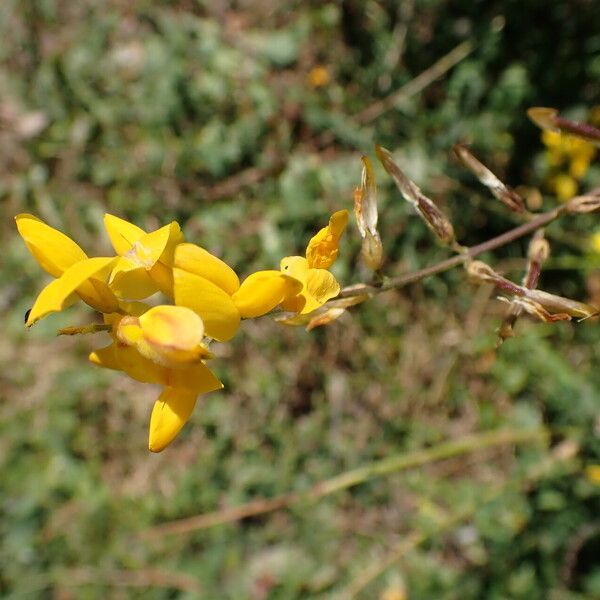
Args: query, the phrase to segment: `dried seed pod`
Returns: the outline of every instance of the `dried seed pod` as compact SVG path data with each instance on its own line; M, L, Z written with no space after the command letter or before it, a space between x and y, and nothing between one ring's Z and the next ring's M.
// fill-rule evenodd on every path
M528 109L527 113L531 120L542 129L557 131L569 134L593 143L600 146L600 130L588 123L575 121L560 116L558 110L552 108L536 107Z
M582 319L591 317L599 314L598 309L593 306L536 289L530 289L520 286L496 273L489 265L480 261L470 261L464 265L471 279L481 283L491 283L497 288L516 298L524 298L532 301L548 311L562 312L570 316Z
M477 177L480 182L490 190L493 195L512 211L522 213L526 211L525 206L525 202L517 192L502 182L495 174L476 158L466 146L458 144L453 145L453 151L456 157Z
M595 212L600 209L600 193L598 194L588 194L574 197L566 203L564 208L566 213L571 214L583 214Z
M535 232L530 242L528 250L528 263L526 272L523 278L522 285L527 288L532 289L537 286L541 272L542 264L549 257L550 248L548 243L544 236L543 228ZM506 338L514 336L514 326L523 309L521 305L513 300L509 309L502 322L498 331L499 340L497 344L501 344Z
M521 309L545 323L551 323L568 320L571 320L571 315L564 313L552 313L545 309L541 304L527 298L515 298L511 300L504 298L498 298L502 301L509 302L513 305Z
M340 308L332 307L323 312L323 313L312 318L306 327L306 331L310 331L315 328L327 325L336 320L340 317L346 312L346 308Z
M371 161L364 155L362 159L363 165L361 181L361 186L355 191L354 200L354 209L359 232L363 239L362 248L362 255L368 267L375 271L379 270L383 261L383 249L379 233L377 229L378 214L377 205L377 192L375 179Z
M413 205L421 217L442 243L452 246L456 243L455 239L454 228L449 220L433 201L423 194L419 187L406 176L394 161L390 152L386 149L380 146L376 145L376 154L387 172L394 180L404 199Z

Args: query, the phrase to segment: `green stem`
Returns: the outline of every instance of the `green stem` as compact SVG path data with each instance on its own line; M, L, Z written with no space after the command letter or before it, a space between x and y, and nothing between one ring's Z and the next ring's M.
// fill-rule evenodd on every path
M319 482L305 492L291 492L272 498L260 498L245 504L161 524L141 533L141 537L148 539L160 538L166 535L188 533L289 507L300 502L315 501L332 494L383 476L421 466L429 463L452 458L492 447L510 444L524 444L547 441L550 435L544 427L533 429L502 429L469 435L457 440L444 442L438 445L406 454L394 455L346 472L332 478Z

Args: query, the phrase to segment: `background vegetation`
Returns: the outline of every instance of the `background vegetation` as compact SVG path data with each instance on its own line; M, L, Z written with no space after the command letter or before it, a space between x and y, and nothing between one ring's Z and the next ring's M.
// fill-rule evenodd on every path
M234 342L218 348L217 369L227 388L204 399L176 444L158 456L146 451L148 414L156 391L86 364L86 355L101 340L55 338L58 327L89 321L89 311L80 306L24 331L23 315L46 280L14 231L13 214L31 211L75 238L90 252L109 251L100 218L108 210L150 229L175 218L184 223L186 235L234 265L240 274L277 265L281 256L298 252L331 211L352 205L352 189L360 182L360 153L371 153L374 141L392 149L404 169L451 214L462 243L474 244L509 228L515 221L447 156L452 143L463 141L511 185L523 184L531 206L552 207L558 200L557 175L569 175L569 163L551 159L524 110L531 105L552 106L583 120L600 101L600 9L594 0L468 2L459 0L234 1L3 0L0 11L0 178L2 260L0 264L0 596L19 598L248 598L252 600L343 597L399 599L578 599L600 597L600 488L591 466L600 462L600 347L596 321L547 325L520 321L516 338L495 349L495 331L504 309L487 289L474 288L459 270L377 298L324 330L289 329L265 319L246 324ZM186 533L142 539L139 534L160 523L299 489L375 459L409 453L484 430L536 428L543 423L553 437L518 446L505 444L371 480L348 490L258 517ZM546 231L554 252L542 277L542 288L581 299L600 299L599 259L592 249L597 217L561 220ZM388 275L399 274L446 257L379 169L381 227ZM438 79L378 115L378 104L462 43L462 59ZM349 230L335 274L346 284L365 280L356 232ZM526 240L486 257L510 277L521 278ZM600 184L598 160L569 184L584 189Z

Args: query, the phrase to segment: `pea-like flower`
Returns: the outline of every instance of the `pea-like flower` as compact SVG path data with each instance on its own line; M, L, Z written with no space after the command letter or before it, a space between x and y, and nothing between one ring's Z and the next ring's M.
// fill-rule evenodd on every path
M61 311L81 299L93 308L104 313L119 311L119 300L106 283L108 275L115 262L115 257L99 257L89 258L77 243L61 232L49 226L33 215L20 213L15 219L18 230L28 249L44 270L56 279L46 286L39 295L27 317L26 323L29 327L38 320L53 312Z
M328 270L336 260L339 252L339 243L348 222L348 211L342 210L332 215L327 226L323 228L309 241L305 256L291 256L281 259L280 270L259 271L249 276L242 284L232 298L242 317L250 318L265 314L279 305L285 310L305 314L312 312L340 293L340 286L336 279Z
M91 353L89 357L93 363L105 368L123 371L137 381L156 384L164 387L155 404L151 414L149 436L149 450L159 452L172 442L191 415L199 395L220 389L224 387L203 361L212 356L204 344L204 325L201 318L191 309L169 305L162 305L149 308L138 302L132 311L139 314L125 316L114 314L105 316L105 321L111 324L113 341L110 345Z

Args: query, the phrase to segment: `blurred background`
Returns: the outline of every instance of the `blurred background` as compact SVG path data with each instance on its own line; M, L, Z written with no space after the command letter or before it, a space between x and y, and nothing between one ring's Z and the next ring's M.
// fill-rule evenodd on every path
M148 417L157 391L86 363L89 350L105 344L103 336L55 337L59 327L90 322L91 311L81 304L25 330L22 317L47 279L16 234L13 215L30 211L75 239L90 255L110 252L101 217L107 210L150 230L177 218L189 239L225 259L242 277L256 269L277 267L282 256L299 253L332 211L352 207L353 190L360 182L360 154L373 155L374 142L389 147L404 170L451 215L461 243L476 244L519 223L448 155L453 143L464 142L505 181L522 192L532 210L546 210L579 191L600 185L600 163L594 146L541 133L524 115L529 106L554 106L570 117L600 124L600 7L595 0L509 0L478 3L459 0L231 1L3 0L0 6L0 321L0 596L11 598L223 598L257 600L314 598L574 600L600 597L600 347L596 321L547 325L520 320L516 336L496 350L496 331L505 309L490 289L474 287L458 269L364 303L330 326L309 333L262 319L246 323L233 342L216 347L215 367L226 389L203 398L179 438L159 456L147 452ZM370 480L349 490L253 518L167 536L139 537L158 524L308 487L354 467L494 429L520 430L544 425L553 433L547 443L505 444ZM541 288L581 300L600 301L600 222L594 215L560 220L546 229L553 253L542 276ZM447 257L377 164L385 274L398 275ZM333 271L345 286L370 279L359 258L360 239L352 222ZM520 240L484 258L515 281L522 277L527 240Z

